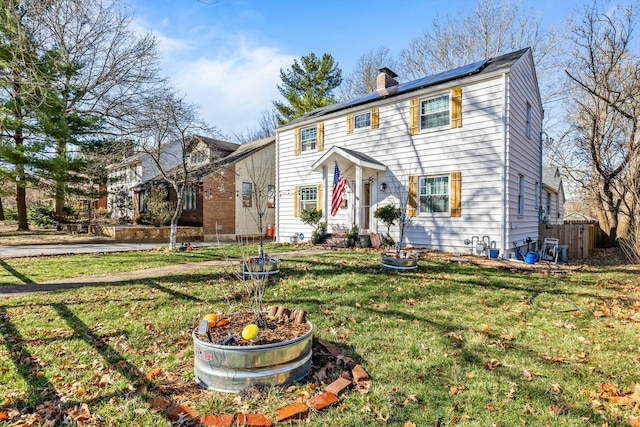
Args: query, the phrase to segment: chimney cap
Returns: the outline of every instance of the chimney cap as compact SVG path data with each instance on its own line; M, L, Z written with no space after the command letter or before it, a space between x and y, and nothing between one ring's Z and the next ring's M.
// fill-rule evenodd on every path
M379 69L379 72L383 73L391 77L392 78L394 78L398 76L397 74L388 68L387 67L383 67Z

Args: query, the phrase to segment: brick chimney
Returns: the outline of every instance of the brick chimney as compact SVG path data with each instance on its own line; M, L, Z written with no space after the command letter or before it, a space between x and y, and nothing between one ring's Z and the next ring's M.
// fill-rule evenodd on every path
M378 74L376 82L377 90L381 95L385 95L391 92L389 88L397 86L399 82L394 78L398 75L391 70L385 67L379 69L380 74Z

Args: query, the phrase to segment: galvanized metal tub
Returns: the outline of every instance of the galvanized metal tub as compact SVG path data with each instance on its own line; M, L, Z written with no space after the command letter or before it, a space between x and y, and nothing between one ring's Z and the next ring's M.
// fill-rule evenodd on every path
M384 268L389 269L401 271L412 271L417 270L418 266L418 259L415 255L411 255L396 257L396 253L381 253L381 259L380 266Z
M258 257L252 257L241 261L242 272L245 278L253 276L254 277L261 277L270 276L278 273L279 271L280 260L279 259L267 257L262 259Z
M194 370L196 381L204 388L230 393L237 393L251 386L260 385L282 385L289 384L302 379L307 375L312 361L313 324L308 321L309 331L302 336L285 342L251 346L224 346L203 341L198 338L195 329L192 335L194 342Z

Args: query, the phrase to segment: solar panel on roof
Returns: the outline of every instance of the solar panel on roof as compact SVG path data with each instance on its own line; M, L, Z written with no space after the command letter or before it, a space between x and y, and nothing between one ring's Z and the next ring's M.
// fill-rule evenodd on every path
M435 84L462 77L469 74L474 73L481 69L489 60L483 60L477 62L453 69L405 83L399 85L397 92L403 92L414 89Z
M399 84L393 92L394 95L420 88L433 85L458 78L478 72L487 64L489 60L484 60L453 69L412 81ZM384 98L376 91L375 91L359 98L334 104L314 110L296 120L304 120L316 116L321 116L344 109L367 103L374 100Z

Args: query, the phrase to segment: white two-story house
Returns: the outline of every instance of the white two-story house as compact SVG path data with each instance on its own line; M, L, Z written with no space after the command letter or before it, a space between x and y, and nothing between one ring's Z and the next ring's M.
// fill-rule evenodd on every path
M374 212L380 206L391 204L405 208L410 220L405 231L404 245L460 253L473 252L482 240L501 252L503 256L538 239L539 212L542 178L540 136L543 112L531 49L524 49L399 85L390 69L381 69L377 91L356 99L315 110L277 129L276 146L276 184L278 191L276 210L277 241L287 242L293 234L310 236L312 230L298 219L301 209L312 206L321 207L331 233L345 231L355 224L360 232L386 233L386 227L374 218ZM335 215L330 215L335 164L348 181L344 199ZM397 226L391 233L397 240Z

